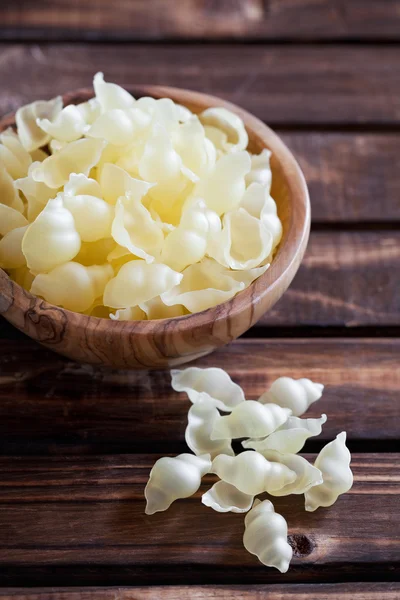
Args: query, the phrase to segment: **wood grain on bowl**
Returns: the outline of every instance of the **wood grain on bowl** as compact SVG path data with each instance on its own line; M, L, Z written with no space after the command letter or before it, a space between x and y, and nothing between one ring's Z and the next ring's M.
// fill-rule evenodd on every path
M236 112L243 120L249 135L249 150L258 154L265 147L272 151L271 166L273 174L272 191L283 227L283 236L276 256L267 272L245 290L229 301L199 313L178 318L155 321L117 322L86 316L56 307L32 295L10 279L4 271L0 270L0 314L19 329L44 345L73 359L94 364L124 368L150 368L183 364L206 354L238 337L258 321L280 298L291 282L301 262L308 240L310 224L310 207L307 188L303 175L292 154L276 134L262 122L242 109L214 97L192 91L160 86L135 86L128 89L135 96L169 97L197 113L211 106L223 106ZM93 90L85 89L67 94L64 98L65 104L81 102L93 96ZM0 131L13 122L13 116L0 120Z

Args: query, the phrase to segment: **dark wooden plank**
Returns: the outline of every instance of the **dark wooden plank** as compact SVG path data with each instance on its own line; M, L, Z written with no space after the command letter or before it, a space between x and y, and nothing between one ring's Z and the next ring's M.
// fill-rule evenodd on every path
M72 363L38 346L26 338L14 341L4 339L0 341L0 449L4 454L29 453L131 452L135 451L160 452L185 451L184 437L189 401L185 395L172 392L169 371L138 372L114 371ZM399 431L400 340L389 339L255 339L239 340L194 364L201 367L217 366L226 369L245 391L247 398L257 398L277 376L307 377L325 383L324 397L309 410L311 417L326 412L329 417L321 435L306 447L316 449L343 430L347 430L350 448L370 451L374 448L393 450Z
M399 269L400 249L400 231L374 232L348 232L344 231L336 233L316 231L311 234L309 245L299 271L291 285L279 302L262 318L261 323L265 325L323 325L327 326L398 325L400 320L400 298L396 273Z
M0 599L6 600L154 600L285 600L398 600L400 593L400 584L395 582L387 583L369 583L305 584L277 584L271 587L251 585L247 586L182 586L118 588L40 588L29 589L17 588L0 589Z
M223 45L181 44L163 45L106 45L102 44L12 45L4 44L1 49L0 79L7 82L0 95L0 113L11 111L24 103L41 97L45 98L90 84L93 74L101 69L106 76L119 83L146 83L170 85L189 88L218 95L241 105L272 125L334 124L339 125L400 125L400 79L398 67L400 56L400 46L299 45L279 46L229 44Z
M161 0L125 2L120 1L112 5L106 0L39 0L33 3L25 0L3 3L0 9L1 37L17 39L29 39L41 37L56 40L60 37L77 40L119 39L130 40L160 40L168 38L181 38L222 39L226 38L279 40L283 38L299 40L332 39L399 39L400 17L400 3L396 0L353 0L344 4L338 0L296 0L232 0L179 0L178 5L171 1Z
M396 134L330 133L324 132L278 132L297 157L307 180L312 204L312 222L326 223L375 222L400 222L400 135Z
M113 566L116 573L129 571L132 581L158 582L166 568L169 581L190 583L201 577L203 582L216 583L222 575L225 583L315 581L322 577L363 580L362 573L369 579L371 572L386 580L393 579L398 558L399 530L398 526L399 510L398 454L359 455L355 454L352 461L355 480L354 487L331 508L313 513L305 513L302 498L293 496L275 499L275 509L288 519L289 533L296 549L291 569L284 575L265 567L242 548L243 515L217 513L200 504L200 495L215 479L208 475L194 497L174 503L168 511L149 517L144 514L143 490L155 457L144 455L123 455L115 457L13 457L0 459L0 568L0 582L6 581L8 569L18 569L22 577L27 568L39 570L47 566L72 566L76 575L88 568L101 576L102 567Z

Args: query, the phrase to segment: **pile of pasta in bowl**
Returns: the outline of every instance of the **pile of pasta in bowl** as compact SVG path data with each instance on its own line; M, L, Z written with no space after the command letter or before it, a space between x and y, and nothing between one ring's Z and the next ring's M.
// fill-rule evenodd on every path
M197 115L170 99L134 98L120 86L105 82L102 72L94 77L95 96L87 102L63 107L62 98L35 102L19 109L16 114L16 131L10 128L0 133L0 265L18 284L52 304L77 312L117 320L132 320L170 318L201 311L228 300L245 288L267 270L281 238L282 227L271 193L270 152L265 149L256 156L247 151L248 136L241 118L224 108L210 108Z

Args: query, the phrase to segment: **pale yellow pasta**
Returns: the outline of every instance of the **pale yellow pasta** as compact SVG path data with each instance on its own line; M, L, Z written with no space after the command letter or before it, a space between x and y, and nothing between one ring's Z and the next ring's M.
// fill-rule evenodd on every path
M288 453L283 454L279 452L270 450L263 452L263 456L269 461L278 462L284 465L296 473L296 479L292 482L287 484L281 488L276 490L270 491L271 495L279 497L294 494L303 494L313 487L322 483L323 479L321 471L317 468L309 463L306 459L296 454Z
M214 399L206 393L201 393L198 397L188 412L188 423L185 433L185 441L189 448L197 455L208 453L213 459L220 454L234 455L230 440L215 440L211 439L211 434L215 423L220 417Z
M244 393L241 387L232 381L229 375L223 370L219 368L209 368L203 369L196 367L190 367L183 370L171 370L171 385L174 390L178 392L185 392L193 404L204 399L204 395L209 396L213 401L216 407L223 411L229 412L236 406L245 401Z
M211 439L216 440L249 437L259 438L269 435L284 423L291 414L290 410L274 404L262 404L256 401L249 400L236 406L229 415L221 417L215 421L211 435Z
M99 265L108 262L113 263L107 259L116 247L115 241L111 237L102 239L95 242L82 242L79 253L75 256L74 261L83 264L84 266Z
M123 309L119 309L114 312L116 313L110 313L109 316L111 320L118 321L146 320L146 313L138 306L134 307Z
M35 273L47 272L62 264L71 260L78 254L81 246L81 239L76 229L74 219L70 211L63 207L63 200L59 197L49 201L45 208L28 228L23 239L22 248L28 267Z
M244 126L242 119L232 112L222 107L215 107L204 110L199 116L201 122L205 125L214 127L224 132L227 137L227 141L222 147L225 152L238 152L247 148L248 142L248 135Z
M22 239L28 226L27 224L26 226L14 229L8 232L0 241L0 267L4 269L14 269L22 267L26 264L25 258L22 252Z
M102 194L102 190L100 185L97 181L82 174L72 173L69 178L68 182L65 184L64 189L65 194L72 196L81 195L87 195L94 196L99 198L103 198Z
M32 172L32 176L35 181L44 183L51 188L59 188L68 182L69 178L72 173L81 173L87 176L92 168L99 160L106 143L104 140L90 139L80 139L67 145L59 151L46 159L35 168Z
M116 146L124 146L134 141L135 137L150 125L151 119L146 113L138 108L133 108L128 111L119 109L113 109L101 114L91 126L87 132L87 136L95 138L104 139Z
M245 518L245 532L243 538L243 542L246 549L252 554L256 555L260 562L267 566L274 567L282 573L286 573L293 555L293 551L287 540L288 529L286 520L279 514L275 512L273 505L269 500L260 501L256 500L252 508Z
M41 118L37 119L37 125L52 138L62 142L70 142L75 141L82 137L86 129L87 125L81 110L75 105L69 105L62 109L62 111L50 118Z
M25 265L16 269L9 269L8 272L10 276L18 285L22 286L25 290L30 290L33 281L35 277L29 270Z
M101 107L99 102L96 98L92 98L88 101L76 105L86 124L91 125L98 117L101 113Z
M216 127L209 125L204 125L204 130L208 140L211 142L217 151L219 156L224 153L224 148L226 148L228 143L228 137L226 133Z
M113 207L102 199L93 195L83 194L75 195L71 193L65 192L59 195L62 198L63 204L73 215L76 229L80 236L83 242L94 242L102 239L111 237L111 228L114 217L114 211Z
M246 451L235 457L221 454L214 459L212 465L211 472L216 474L223 480L233 485L242 492L253 496L266 492L271 492L282 488L296 479L296 473L281 463L268 461L259 453L252 451Z
M106 163L102 169L100 179L99 181L104 199L111 204L115 205L119 197L128 197L130 196L140 200L145 196L151 188L153 184L136 179L132 177L123 168L111 163Z
M26 176L28 172L29 167L32 163L32 159L28 151L24 148L15 132L10 127L0 134L0 162L8 173L14 180Z
M25 227L28 223L27 219L16 209L1 203L0 204L0 236L5 236L9 232L16 228Z
M61 306L72 311L83 312L87 310L92 306L96 299L102 296L106 283L113 277L113 269L109 264L97 265L86 267L76 262L68 262L55 268L46 274L40 274L36 276L32 284L31 289L32 293L42 297L47 301L58 306Z
M50 140L50 134L40 127L40 120L45 119L54 120L63 108L62 97L57 97L49 101L37 101L19 108L16 113L16 122L19 138L26 151L31 152L47 144Z
M108 282L104 292L104 304L113 308L125 308L138 305L160 295L164 292L169 290L180 282L182 275L174 271L165 265L155 263L149 264L142 260L133 260L123 265L114 279Z
M257 183L262 185L265 189L268 194L270 192L272 177L272 172L270 166L270 162L271 152L267 149L263 149L259 155L251 155L251 168L250 172L246 176L246 184L249 185L253 183Z
M199 177L203 175L214 166L216 159L216 152L211 150L215 147L208 144L205 135L204 129L197 116L193 115L189 120L179 126L173 136L173 146L180 156L185 166Z
M94 77L93 85L95 93L96 99L100 106L103 113L109 110L116 109L130 109L135 103L135 99L123 88L116 84L105 82L103 73L99 72Z
M270 388L259 398L259 402L264 403L275 403L292 410L293 416L300 416L308 409L310 405L320 399L323 392L324 386L319 383L315 383L308 379L304 378L297 380L287 377L281 377L274 381Z
M223 227L219 234L214 235L212 242L209 246L208 251L209 255L222 265L229 268L239 270L247 270L258 267L262 263L268 258L272 250L273 240L271 233L266 229L261 220L252 216L244 208L239 208L224 215L223 220Z
M202 503L218 512L225 513L227 512L242 513L249 511L253 503L254 496L243 493L232 485L224 481L218 481L206 492L202 496Z
M3 204L15 209L20 212L23 212L24 208L24 204L19 195L18 190L15 183L12 178L6 170L2 163L0 161L0 197L2 204Z
M27 204L27 209L26 213L29 222L34 221L39 214L44 208L49 200L56 197L58 190L48 187L45 183L37 182L32 178L32 170L36 168L39 163L35 162L30 167L27 176L16 180L14 186L24 194Z
M195 189L195 196L203 198L209 208L213 210L219 215L237 208L244 193L246 185L245 182L245 176L250 171L251 163L249 152L243 151L222 156L217 162L209 174L200 180Z
M335 440L327 444L321 451L317 457L314 466L322 472L323 481L321 484L311 488L305 494L305 507L306 511L312 512L321 507L328 507L332 505L340 495L349 491L353 484L353 475L350 468L351 456L349 451L346 446L346 433L342 432L337 436Z
M31 157L32 162L43 162L44 159L48 157L48 152L45 151L41 149L37 149L29 153Z
M239 206L246 210L252 216L260 220L264 227L268 230L272 237L272 251L279 243L282 236L282 224L277 214L277 207L275 202L263 185L259 183L253 183L246 189Z
M149 480L145 489L145 497L147 502L145 512L149 515L168 509L171 504L176 500L182 498L186 498L194 494L200 486L201 478L210 471L211 463L210 456L206 454L201 456L196 456L189 454L181 454L174 458L170 457L163 457L156 462L151 471Z
M158 296L144 303L140 303L140 308L143 310L148 320L155 320L169 318L173 318L181 316L186 314L183 306L178 305L170 306L165 305L160 296Z

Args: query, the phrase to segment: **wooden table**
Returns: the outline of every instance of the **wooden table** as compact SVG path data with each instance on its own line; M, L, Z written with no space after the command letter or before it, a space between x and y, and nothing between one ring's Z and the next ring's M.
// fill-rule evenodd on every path
M281 301L244 338L195 364L224 367L244 388L248 397L257 397L276 376L308 377L326 383L326 393L311 415L329 414L322 436L305 447L311 454L345 428L353 455L354 488L331 509L305 514L300 498L279 498L275 506L287 519L296 557L286 576L262 566L242 548L243 518L239 515L215 513L201 505L198 497L177 503L166 513L145 517L143 489L152 464L160 455L185 451L183 438L188 402L171 392L168 372L113 372L71 363L38 346L0 321L0 599L109 600L178 600L200 599L393 600L400 598L399 465L400 368L400 0L318 0L154 1L5 0L0 5L0 115L38 97L47 97L89 84L95 71L103 69L108 79L124 84L145 82L187 87L215 94L240 104L273 126L297 155L309 183L313 212L313 226L308 252L294 283Z

